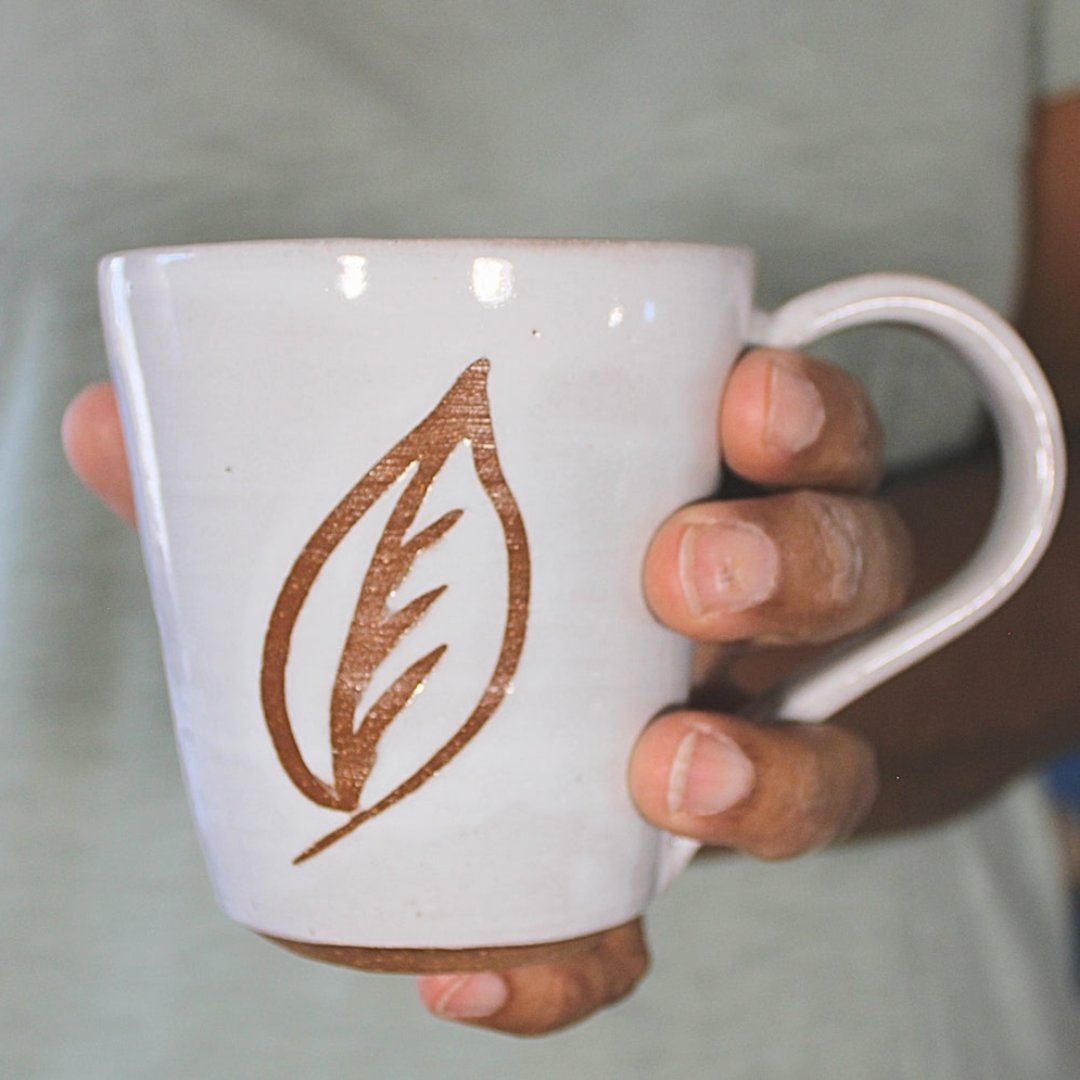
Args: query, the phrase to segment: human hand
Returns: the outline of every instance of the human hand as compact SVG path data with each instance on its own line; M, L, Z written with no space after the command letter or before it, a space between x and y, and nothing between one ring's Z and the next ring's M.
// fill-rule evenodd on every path
M880 478L881 433L871 405L859 385L838 369L800 354L758 349L742 358L729 380L720 412L720 443L728 468L773 493L761 498L702 503L678 511L660 528L649 549L644 568L644 590L655 615L675 630L712 645L709 654L710 701L716 701L733 645L821 644L860 629L901 606L911 579L910 542L897 514L870 494ZM629 771L630 790L642 814L662 829L764 858L790 857L850 834L873 803L878 781L874 752L862 737L836 725L754 724L730 712L695 709L667 713L647 727L634 750ZM604 934L588 951L563 961L496 972L421 977L419 991L426 1006L438 1015L516 1034L540 1034L573 1023L630 992L648 966L640 922ZM77 396L65 415L62 439L72 467L84 482L127 521L134 521L133 502L114 395L108 384L96 384Z

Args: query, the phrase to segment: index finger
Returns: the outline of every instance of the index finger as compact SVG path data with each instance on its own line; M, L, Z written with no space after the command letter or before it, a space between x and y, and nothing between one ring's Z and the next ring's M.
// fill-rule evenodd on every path
M761 348L748 352L732 370L721 405L720 433L723 458L733 470L752 482L771 488L808 487L860 493L872 491L880 481L882 462L882 430L870 397L860 382L835 365L793 351Z

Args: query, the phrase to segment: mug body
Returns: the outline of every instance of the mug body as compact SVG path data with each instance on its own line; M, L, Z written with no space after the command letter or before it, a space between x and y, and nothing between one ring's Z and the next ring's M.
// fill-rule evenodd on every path
M643 822L627 795L627 763L636 736L654 713L686 697L691 646L655 622L642 598L642 559L655 528L678 506L706 496L718 485L717 415L724 381L749 331L753 259L745 249L629 241L337 240L204 245L123 253L102 260L100 281L105 328L135 482L141 535L160 632L185 779L212 881L222 907L237 921L310 954L364 966L427 970L522 958L521 947L555 949L636 918L656 893L668 838Z

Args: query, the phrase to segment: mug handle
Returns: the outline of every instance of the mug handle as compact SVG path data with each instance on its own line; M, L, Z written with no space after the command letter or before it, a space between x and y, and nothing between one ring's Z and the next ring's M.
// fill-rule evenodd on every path
M1058 520L1064 496L1066 458L1063 431L1053 395L1033 355L1013 329L995 311L962 290L930 278L911 275L871 274L837 282L801 295L772 313L754 312L750 337L755 345L797 349L835 332L872 323L903 324L921 329L951 348L974 376L994 421L1001 455L1001 481L996 510L988 532L970 562L933 593L885 621L849 639L801 670L754 705L753 718L819 723L967 631L1005 602L1026 580L1046 550ZM666 887L700 848L699 842L672 836L667 841L659 864L658 889Z

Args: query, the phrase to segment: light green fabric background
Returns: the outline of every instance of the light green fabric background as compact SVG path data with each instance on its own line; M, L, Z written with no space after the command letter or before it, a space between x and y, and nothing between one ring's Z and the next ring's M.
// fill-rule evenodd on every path
M452 1077L997 1078L1076 1076L1077 1045L1066 983L1066 923L1053 846L1033 784L1021 784L979 812L941 828L770 867L735 858L699 864L658 905L652 922L656 970L635 998L572 1032L528 1044L442 1025L421 1013L409 979L353 975L288 957L227 922L214 908L186 813L163 690L156 640L134 537L82 493L63 465L56 438L62 406L82 384L105 373L92 274L97 256L122 247L256 236L482 234L631 236L749 243L760 252L760 301L766 306L839 275L878 269L921 271L954 280L1009 314L1017 297L1029 107L1038 93L1080 87L1080 19L1076 0L911 0L903 4L795 0L551 3L193 0L187 4L0 0L0 668L0 1073L21 1077ZM891 462L909 464L963 449L979 421L967 383L914 337L875 332L827 347L870 381L887 420Z

